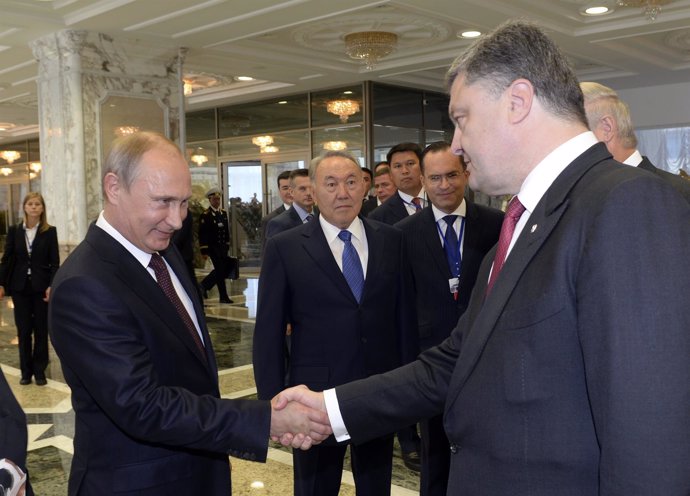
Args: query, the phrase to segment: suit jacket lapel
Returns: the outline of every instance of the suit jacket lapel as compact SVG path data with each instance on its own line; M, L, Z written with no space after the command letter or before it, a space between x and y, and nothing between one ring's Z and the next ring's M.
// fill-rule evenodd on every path
M122 280L124 285L132 290L140 299L170 330L174 332L195 357L207 367L211 364L202 358L197 346L184 323L179 318L176 310L147 270L117 241L104 231L92 224L87 234L86 240L94 245L104 260L112 265L113 273ZM195 297L190 295L193 302ZM176 274L182 273L176 270Z
M476 266L480 265L483 257L478 260L477 251L473 248L480 245L483 230L483 226L479 224L479 214L476 207L472 202L465 200L466 204L466 212L464 234L462 262L462 266ZM463 273L461 271L459 293L463 294L467 292L471 292L473 287L467 277L463 277Z
M423 222L421 222L421 235L425 241L429 253L430 253L436 267L439 271L442 277L447 279L451 277L450 268L449 268L444 249L439 237L439 233L436 221L431 207L427 207L419 213L414 215L423 216Z
M569 205L568 195L577 182L597 163L610 157L603 144L599 143L590 148L571 163L558 177L542 198L532 213L509 255L499 277L496 281L488 298L484 299L489 270L496 251L495 246L487 255L476 283L469 312L472 319L468 333L464 336L461 350L449 388L449 394L445 409L450 410L462 387L474 368L506 305L526 268L547 239L562 217Z

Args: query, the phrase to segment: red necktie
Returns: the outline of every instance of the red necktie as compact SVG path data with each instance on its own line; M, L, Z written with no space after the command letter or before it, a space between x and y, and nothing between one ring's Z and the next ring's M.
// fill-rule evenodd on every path
M504 264L514 231L517 223L525 210L525 208L516 195L510 202L506 211L502 225L499 237L496 254L494 260L493 267L487 287L486 294L489 294Z
M422 209L422 205L421 200L419 197L416 197L412 198L411 202L414 205L417 212L421 210Z
M187 328L200 351L203 358L206 359L204 346L188 312L187 311L174 288L171 278L164 260L158 253L153 253L149 265L154 271L158 283L166 296L172 303Z

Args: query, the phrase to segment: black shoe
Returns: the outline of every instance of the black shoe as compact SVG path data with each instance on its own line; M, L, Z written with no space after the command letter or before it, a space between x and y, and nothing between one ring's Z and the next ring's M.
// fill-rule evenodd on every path
M407 453L403 452L402 456L404 464L408 469L416 472L420 472L421 468L421 461L420 456L418 452L409 452Z
M231 304L235 302L229 298L225 297L227 298L220 298L220 303Z
M20 385L27 385L31 384L32 381L30 377L28 378L22 377L20 380Z
M35 382L37 386L43 386L47 385L47 381L45 377L38 377L38 375L35 379Z

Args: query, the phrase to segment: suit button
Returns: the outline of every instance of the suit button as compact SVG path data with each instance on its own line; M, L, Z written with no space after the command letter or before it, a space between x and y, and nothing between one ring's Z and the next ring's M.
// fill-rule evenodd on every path
M460 449L460 446L454 443L450 445L450 450L452 454L457 454Z

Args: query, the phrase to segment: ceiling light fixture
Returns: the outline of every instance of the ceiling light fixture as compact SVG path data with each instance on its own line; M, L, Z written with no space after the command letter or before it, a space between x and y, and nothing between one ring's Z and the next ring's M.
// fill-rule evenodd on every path
M204 154L204 152L203 148L199 147L198 147L190 158L190 160L194 163L199 167L208 162L208 156Z
M117 126L114 131L116 136L121 137L131 135L136 133L141 129L137 126Z
M354 100L346 99L348 100L332 100L327 102L327 110L328 112L339 116L342 123L347 123L349 117L360 111L360 106L358 102Z
M645 16L650 21L655 21L661 11L661 6L670 3L671 0L618 0L616 5L623 7L633 7L642 8Z
M0 158L3 158L8 164L12 164L15 161L21 157L21 153L13 150L5 150L1 152L0 153Z
M237 82L238 81L246 82L250 81L254 81L254 79L253 77L245 76L240 76L236 77Z
M1 168L0 169L0 174L2 174L4 176L9 176L13 171L13 169L8 167L3 167Z
M275 153L279 151L279 147L270 145L259 148L260 149L260 153Z
M347 148L347 142L343 141L327 141L322 144L323 148L323 149L331 151L339 151L346 150Z
M0 132L5 131L7 131L15 127L15 125L11 123L7 122L0 122Z
M42 171L42 164L39 162L32 162L29 166L30 170L37 174Z
M274 139L273 137L269 135L264 135L266 136L257 136L252 138L252 143L257 146L261 148L264 148L274 143Z
M480 31L474 30L469 30L458 33L458 37L464 38L466 39L470 39L479 37L482 33Z
M597 16L606 14L610 13L610 8L607 6L600 5L602 6L591 6L584 9L583 13L586 15L593 16Z
M347 34L344 39L346 49L346 53L350 58L363 61L367 70L372 70L377 62L391 53L395 50L397 44L398 38L395 33L380 31L365 31Z

